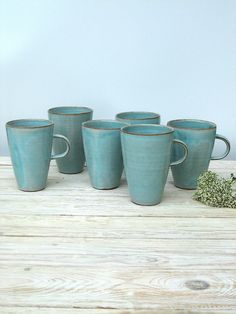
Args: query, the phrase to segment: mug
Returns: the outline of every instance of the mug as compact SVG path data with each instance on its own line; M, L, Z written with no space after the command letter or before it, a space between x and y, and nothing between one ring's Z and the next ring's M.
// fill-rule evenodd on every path
M135 111L133 112L126 112L118 113L116 116L116 120L129 124L160 124L160 115L156 113L151 112L147 112Z
M121 149L120 131L121 127L125 126L126 124L116 121L110 120L91 120L93 121L84 122L82 126L83 138L86 160L89 175L92 186L97 189L112 189L119 186L123 169L123 161Z
M144 125L134 125L123 127L121 130L121 136L122 150L124 162L124 166L129 190L132 202L133 202L139 205L155 205L160 203L163 195L164 188L166 183L169 167L170 165L174 167L182 163L186 159L188 152L188 148L184 142L174 139L174 129L166 126L158 125L142 124ZM173 143L182 146L185 152L184 156L177 161L171 162L171 151Z
M20 190L25 191L38 191L45 188L47 180L49 167L51 159L60 159L68 154L70 148L70 144L67 138L62 135L57 134L53 135L54 123L48 120L34 119L23 119L6 122L6 128L10 153L14 171L17 183ZM66 148L64 152L56 155L51 155L53 138L56 138L64 141Z
M169 121L167 125L175 129L174 135L176 139L183 140L188 146L189 153L187 159L181 164L172 168L172 172L175 186L184 189L196 189L197 185L197 179L203 172L208 170L210 160L217 160L222 159L227 156L230 150L230 144L228 140L224 137L216 133L216 125L212 122L202 120L188 119L181 119ZM212 156L215 139L219 139L225 142L226 146L226 150L222 156ZM182 154L181 148L175 146L173 149L173 158L179 158Z
M49 109L48 112L49 119L54 122L54 132L59 133L65 136L69 139L71 147L69 154L65 158L57 160L57 164L59 172L67 174L73 174L78 173L83 171L85 162L84 150L83 146L82 135L82 123L86 121L91 120L93 112L92 109L85 107L69 107L57 107ZM60 152L65 148L65 143L61 141L53 142L53 150L56 154Z

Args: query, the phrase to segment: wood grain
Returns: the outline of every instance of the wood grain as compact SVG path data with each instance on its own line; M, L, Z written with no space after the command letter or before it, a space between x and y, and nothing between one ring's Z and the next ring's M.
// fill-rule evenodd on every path
M17 190L11 165L9 159L0 157L0 313L7 314L56 314L159 314L236 313L236 209L212 208L192 200L193 191L186 191L175 188L170 174L165 190L163 201L160 205L151 207L138 206L130 202L126 183L124 179L120 188L110 191L96 191L90 186L87 170L77 175L67 175L59 174L54 163L51 164L47 189L34 193L25 193ZM229 176L231 172L236 172L236 162L229 161L211 162L211 169L225 176Z
M125 267L117 269L113 267L87 267L86 269L78 267L56 267L36 266L25 268L18 266L0 266L0 301L1 305L42 306L65 307L94 308L100 307L122 309L158 309L165 308L173 309L173 304L175 304L175 309L209 309L209 305L212 310L219 308L226 310L236 306L236 291L235 286L236 272L227 270L210 272L208 271L161 271L155 267L142 268L132 267ZM208 283L209 288L204 290L191 290L185 283L190 280L201 280Z
M161 217L187 217L191 218L198 217L216 217L220 218L227 217L235 217L235 210L226 208L214 208L208 207L192 199L193 191L182 190L174 187L171 176L170 175L166 186L162 203L156 206L139 206L132 203L129 197L126 182L123 180L120 187L111 191L101 191L93 189L90 184L86 169L83 173L75 175L66 175L58 173L55 165L52 165L50 171L48 189L34 193L27 193L17 190L11 166L1 166L0 187L0 214L8 214L8 213L20 215L67 215L90 216L150 217L150 216ZM220 163L213 163L214 166L229 175L232 171L233 163L228 161ZM10 160L5 159L5 163ZM223 166L215 166L223 164Z
M18 265L26 266L31 265L77 267L90 267L95 265L100 266L111 265L115 268L128 267L154 267L165 270L196 270L196 268L200 270L215 269L215 270L226 269L236 270L236 240L203 240L186 239L185 241L176 239L175 241L166 239L142 239L142 241L138 241L134 239L104 239L72 238L18 237L0 237L0 265Z
M147 239L151 238L195 239L193 238L204 239L236 239L236 218L229 218L225 219L222 227L222 218L202 218L194 219L188 218L184 219L180 218L162 218L160 221L159 217L124 217L126 218L119 217L61 216L51 216L47 215L46 219L40 215L29 216L17 215L9 215L0 215L0 231L2 236L19 236L72 237L83 237L92 238L96 237L105 238L118 238Z
M130 202L128 196L120 197L119 198L114 195L109 195L105 192L99 197L92 195L88 195L84 192L78 190L76 195L70 196L72 195L50 195L50 203L47 195L38 194L38 192L25 195L25 193L13 196L5 195L0 195L0 214L35 215L41 215L45 216L49 215L82 216L87 216L128 217L178 217L189 218L200 217L235 218L235 209L227 208L212 208L204 205L191 199L192 194L183 191L184 195L178 196L178 194L173 192L172 197L176 196L178 204L172 203L170 199L168 199L166 193L166 198L160 205L146 207L136 205Z
M149 309L150 310L134 310L126 309L122 310L101 308L99 309L82 309L76 308L72 309L66 308L55 308L45 307L47 308L39 307L0 307L0 313L3 314L60 314L195 314L199 313L210 314L232 314L236 313L228 309L227 311L219 309L207 311L199 309L198 311L186 310L169 310L171 309L163 310L156 310L158 309L153 310Z

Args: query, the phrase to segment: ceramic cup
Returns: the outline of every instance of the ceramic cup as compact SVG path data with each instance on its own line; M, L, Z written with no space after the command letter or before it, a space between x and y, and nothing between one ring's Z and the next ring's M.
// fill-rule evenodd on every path
M208 170L210 160L215 160L222 159L227 156L230 150L230 144L228 140L224 137L220 135L216 134L216 125L211 122L202 120L186 119L181 119L177 120L173 120L168 122L168 126L169 126L175 129L174 135L176 139L183 140L188 145L189 153L187 159L181 164L172 168L172 172L174 180L174 183L177 187L185 189L196 189L197 185L197 179L203 172ZM212 156L215 139L219 139L225 142L226 146L226 150L222 156ZM173 158L178 158L182 155L182 151L180 147L174 146L173 151Z
M68 139L62 135L53 134L54 123L48 120L28 119L23 119L21 120L16 120L7 122L6 127L7 134L10 153L14 171L17 183L20 190L27 191L37 191L45 188L47 179L50 162L51 159L61 159L68 154L70 147ZM53 138L64 141L65 145L65 149L64 152L56 155L51 155Z
M91 120L93 112L92 109L85 107L56 107L48 110L49 119L53 121L55 125L54 130L55 133L59 133L65 136L69 139L71 146L70 152L65 158L57 160L57 164L59 172L63 173L70 174L78 173L83 171L85 162L85 158L82 137L82 123L86 121ZM56 153L62 152L66 144L62 141L58 141L53 143L53 151Z
M91 120L93 121L84 122L82 128L85 153L87 166L92 186L97 189L112 189L117 187L120 185L120 181L123 169L123 162L121 148L120 131L121 127L125 126L126 124L117 121L109 120Z
M176 166L181 163L186 159L188 151L186 144L184 142L174 139L174 129L165 126L145 124L143 125L133 125L121 128L121 139L124 164L129 191L133 202L140 205L154 205L160 203L161 201L168 174L169 166ZM171 162L171 151L173 142L184 148L185 153L183 158L182 156L178 161Z
M126 112L118 113L116 116L116 120L129 124L160 124L160 115L156 113L151 112L147 112L135 111L133 112Z

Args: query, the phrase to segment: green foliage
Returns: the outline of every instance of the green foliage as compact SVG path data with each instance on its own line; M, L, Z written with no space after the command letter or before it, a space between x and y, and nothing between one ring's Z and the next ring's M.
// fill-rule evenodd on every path
M215 173L210 171L205 172L199 177L198 182L197 190L193 196L194 199L199 201L209 206L217 207L221 207L236 208L236 194L233 189L233 185L236 181L236 178L232 173L230 178L228 179L221 177Z

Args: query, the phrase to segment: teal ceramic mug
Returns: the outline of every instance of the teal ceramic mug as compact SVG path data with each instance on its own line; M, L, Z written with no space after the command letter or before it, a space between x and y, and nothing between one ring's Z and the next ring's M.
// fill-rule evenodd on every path
M57 107L49 109L48 112L49 119L53 121L55 125L54 128L54 132L61 134L65 136L69 139L71 147L69 154L65 158L57 160L57 164L59 172L68 174L72 174L81 172L84 168L85 160L84 150L82 136L82 123L86 121L91 120L93 112L92 109L85 107L67 106L62 107ZM66 144L62 141L57 141L53 143L53 151L56 153L61 152L64 148Z
M47 180L49 167L51 159L60 159L68 154L70 147L69 141L66 137L57 134L53 135L54 124L50 120L30 119L24 119L20 120L15 120L6 123L6 128L10 153L14 171L17 183L20 190L27 191L36 191L45 189ZM65 151L55 155L51 155L53 138L59 139L65 141Z
M121 148L120 131L121 127L125 126L126 124L117 121L109 120L91 120L93 121L84 122L82 127L84 147L85 151L86 161L91 183L94 188L99 189L111 189L115 188L119 186L123 169L123 162Z
M131 111L129 112L122 112L117 114L116 116L116 120L117 120L124 123L131 124L160 124L160 116L158 113L150 112L135 111Z
M183 140L188 146L189 153L187 159L181 164L172 168L172 172L175 185L180 188L187 189L196 189L197 185L197 179L203 172L208 170L210 160L215 160L222 159L227 156L230 150L230 144L228 140L224 137L216 133L216 125L212 122L202 120L186 119L181 119L177 120L173 120L168 122L168 126L169 126L175 129L174 135L176 139ZM222 156L212 156L215 139L219 139L225 142L226 146L226 150ZM175 146L173 149L173 158L179 158L183 153L180 147Z
M145 124L143 125L134 125L123 127L121 130L121 136L122 150L125 170L129 191L133 202L140 205L155 205L161 202L162 197L167 178L169 167L170 165L174 167L181 163L186 159L188 152L188 148L184 142L174 139L174 129L166 126ZM185 154L177 161L171 162L171 150L173 144L183 147Z

